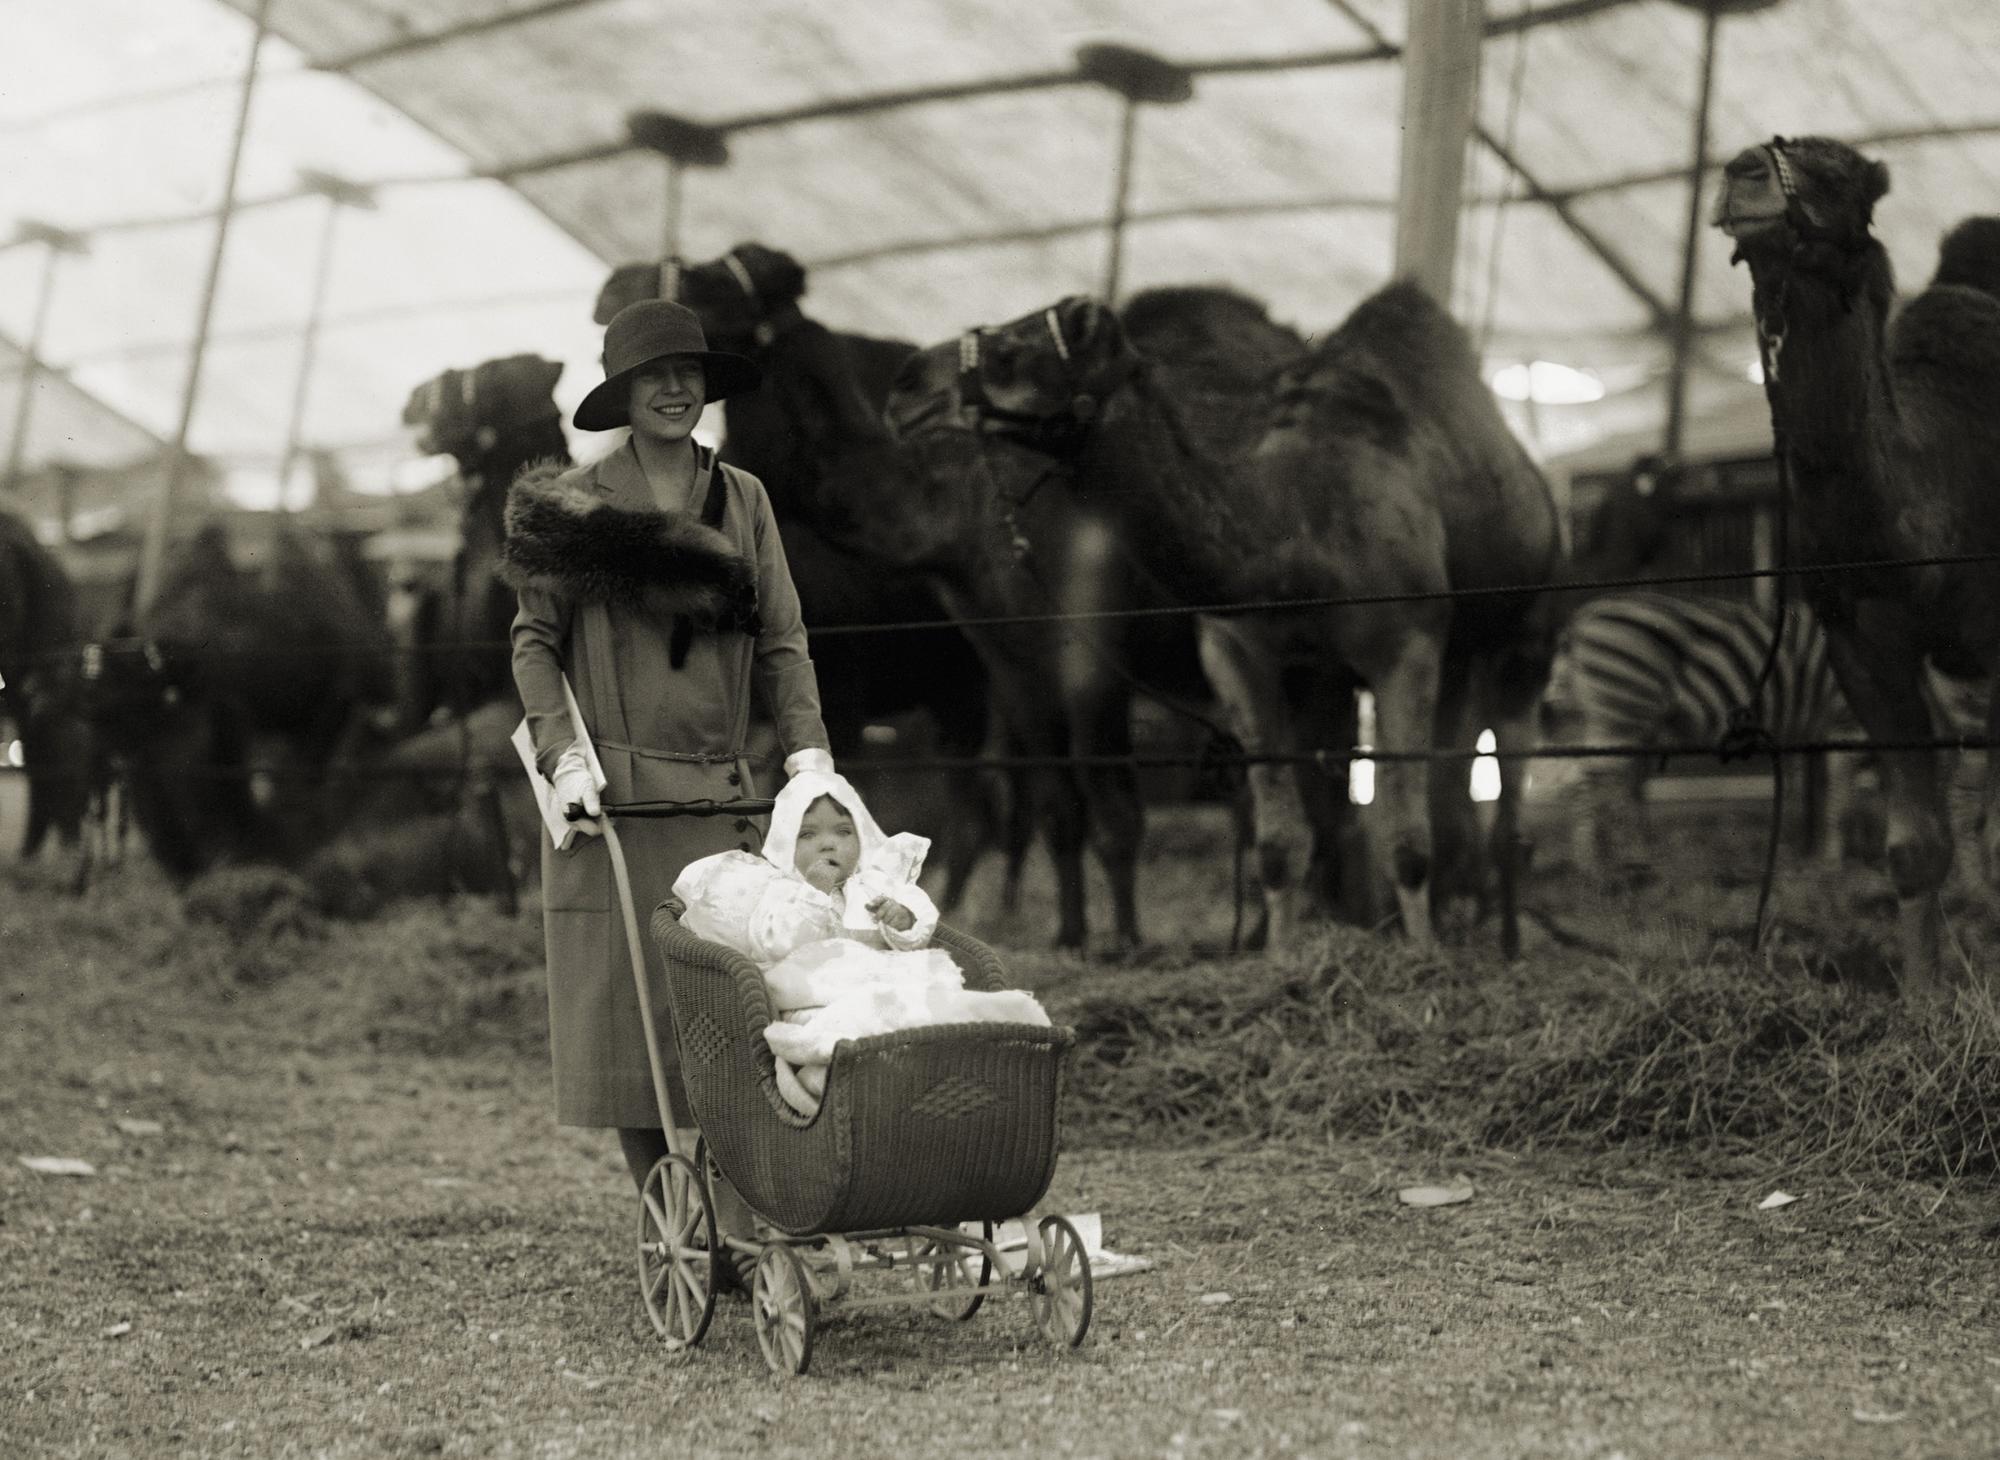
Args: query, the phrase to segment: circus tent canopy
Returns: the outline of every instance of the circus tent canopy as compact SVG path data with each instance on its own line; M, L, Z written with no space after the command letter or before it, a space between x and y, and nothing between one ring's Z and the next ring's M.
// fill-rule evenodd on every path
M1326 330L1386 275L1394 216L1403 0L743 0L703 7L635 0L274 0L191 446L223 463L246 495L265 494L284 445L328 200L299 181L306 169L368 185L373 208L341 209L301 438L336 451L357 485L386 488L409 449L397 421L408 389L440 368L528 350L568 362L558 397L571 406L597 377L591 304L608 265L679 251L699 259L751 238L790 250L811 267L809 309L838 326L925 341L1104 284L1123 101L1079 69L1079 48L1113 42L1184 66L1192 99L1138 109L1119 288L1195 281L1238 285L1305 330ZM1454 306L1496 370L1540 358L1596 372L1606 396L1521 418L1547 451L1657 424L1679 275L1705 17L1679 0L1492 0ZM70 401L102 403L105 431L51 428L40 390L24 458L117 456L125 433L173 436L257 0L79 0L13 11L15 74L0 97L0 153L13 185L0 209L0 242L27 220L81 233L89 252L62 258L40 350ZM1784 0L1768 9L1737 1L1718 29L1712 161L1772 132L1837 134L1886 159L1895 177L1877 224L1905 282L1927 278L1942 231L1967 212L2000 212L2000 7L1983 0ZM1697 250L1694 410L1733 409L1749 385L1748 283L1705 228ZM717 129L727 165L680 170L675 212L666 159L632 143L630 116L650 109ZM0 250L0 334L16 357L32 330L45 250L25 242Z

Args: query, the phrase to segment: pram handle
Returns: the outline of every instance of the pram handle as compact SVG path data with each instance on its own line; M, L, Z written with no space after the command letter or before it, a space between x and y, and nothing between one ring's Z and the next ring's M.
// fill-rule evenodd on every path
M652 801L602 804L602 812L607 816L652 819L682 816L706 817L719 816L756 816L768 814L773 808L775 802L769 798L739 798L726 800ZM571 819L578 819L569 812L581 813L581 805L573 805L565 814Z
M707 817L728 815L741 816L765 815L773 809L774 802L767 798L740 798L727 800L657 801L603 804L600 814L641 819L660 819L679 816ZM564 810L565 819L572 822L593 818L580 802L571 802Z

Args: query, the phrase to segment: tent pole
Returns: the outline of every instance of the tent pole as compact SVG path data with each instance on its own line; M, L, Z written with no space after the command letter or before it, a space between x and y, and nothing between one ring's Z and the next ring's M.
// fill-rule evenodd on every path
M665 160L666 177L662 259L659 298L676 300L681 269L680 242L683 186L682 165L678 160L668 156Z
M1703 221L1701 206L1702 185L1707 165L1712 94L1720 16L1718 8L1711 3L1704 8L1704 36L1688 185L1688 205L1677 310L1674 316L1666 418L1662 454L1670 461L1679 459L1684 439L1687 385L1694 336L1693 313Z
M1119 147L1116 162L1112 205L1108 222L1109 236L1103 294L1106 304L1116 305L1121 283L1123 249L1139 108L1138 100L1126 95L1122 100Z
M142 544L134 597L135 617L142 626L157 595L164 563L165 539L172 519L173 505L187 466L187 440L198 395L201 371L231 222L235 210L238 175L249 118L256 91L263 42L268 31L268 18L272 0L258 0L254 18L254 30L231 144L226 179L182 397L181 411L162 486L154 501Z
M1404 52L1402 136L1393 273L1397 279L1415 282L1447 309L1451 301L1467 146L1474 127L1483 22L1483 0L1407 0L1407 42Z
M317 339L323 311L341 206L334 198L328 197L319 237L314 282L302 338L301 353L278 474L279 503L282 510L291 510L289 485L290 475L300 449L304 416L316 361Z
M59 260L65 252L80 252L83 244L75 235L44 225L24 225L22 234L42 243L45 253L36 306L22 364L17 402L4 479L6 490L11 493L20 491L25 459L32 398L37 379L47 319L52 303Z

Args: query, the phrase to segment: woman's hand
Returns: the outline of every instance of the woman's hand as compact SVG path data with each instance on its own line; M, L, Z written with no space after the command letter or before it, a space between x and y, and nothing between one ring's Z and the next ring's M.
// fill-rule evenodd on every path
M596 819L603 813L594 775L580 753L565 751L556 765L552 781L558 804L566 813L573 807L580 806L586 818L573 821L573 825L586 835L597 836L602 834L602 828Z
M866 904L867 911L873 915L885 926L900 932L908 931L915 925L915 917L911 910L885 896L880 896Z

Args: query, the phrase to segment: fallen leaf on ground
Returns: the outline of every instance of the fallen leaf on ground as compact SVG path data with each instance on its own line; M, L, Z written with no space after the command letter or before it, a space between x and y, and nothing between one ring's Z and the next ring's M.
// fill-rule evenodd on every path
M325 1345L333 1340L338 1333L340 1326L335 1324L327 1324L319 1327L302 1336L299 1341L299 1345L302 1350L308 1350Z
M1473 1183L1463 1178L1459 1178L1447 1185L1422 1185L1403 1188L1397 1192L1399 1201L1406 1205L1418 1207L1432 1207L1463 1203L1472 1199L1474 1192Z
M1857 1408L1852 1411L1852 1418L1859 1423L1882 1424L1898 1422L1907 1417L1907 1410L1888 1411L1870 1410Z
M1757 1210L1771 1210L1784 1207L1797 1201L1801 1198L1780 1190L1774 1190L1758 1204Z
M93 1177L97 1169L89 1162L78 1158L41 1156L24 1156L19 1158L20 1162L29 1169L43 1174L79 1177Z
M1233 1295L1227 1292L1216 1291L1202 1294L1198 1301L1205 1305L1216 1306L1233 1302Z
M594 1390L603 1386L605 1380L564 1368L560 1375L565 1379L581 1383L588 1390Z
M132 1322L126 1321L109 1326L100 1331L103 1338L114 1338L121 1337L131 1332L133 1327Z
M164 1128L162 1123L155 1120L139 1118L122 1117L115 1120L116 1127L122 1132L130 1136L139 1137L163 1134Z

